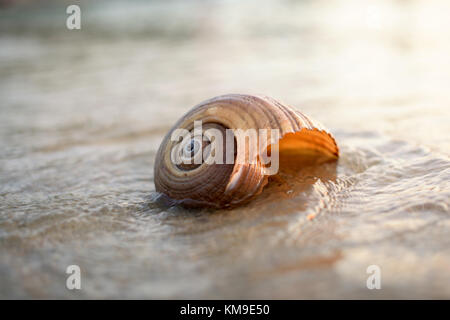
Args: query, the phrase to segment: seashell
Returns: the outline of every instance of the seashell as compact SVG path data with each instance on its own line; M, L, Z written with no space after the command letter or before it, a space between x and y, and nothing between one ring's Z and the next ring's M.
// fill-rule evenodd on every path
M282 170L286 167L294 168L305 163L336 160L340 152L334 138L322 125L289 106L268 97L237 94L229 94L207 100L194 107L179 120L163 139L156 156L154 168L154 180L156 191L184 206L191 207L211 207L222 208L243 204L259 194L267 183L269 176L278 172L271 172L268 168L276 162L273 157L268 165L267 158L278 153L279 169ZM244 135L248 129L257 131L257 138L262 140L262 132L267 133L266 144L258 143L256 157L251 157L249 137ZM216 132L229 139L208 138L206 132ZM195 129L196 120L202 122L201 132ZM208 162L213 156L224 161ZM181 162L173 161L176 157L186 160ZM216 154L220 146L223 150L223 154ZM174 133L185 132L174 139ZM211 150L213 141L215 153ZM235 161L242 158L246 161ZM194 161L200 157L202 161Z

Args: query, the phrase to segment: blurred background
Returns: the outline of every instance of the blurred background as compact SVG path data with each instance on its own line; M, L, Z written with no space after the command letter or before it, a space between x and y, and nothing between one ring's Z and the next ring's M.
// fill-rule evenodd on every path
M450 2L443 0L251 1L8 1L0 1L0 298L450 298L450 162L448 158L450 147ZM158 204L153 182L153 160L162 137L182 114L204 99L227 93L265 94L285 102L325 124L335 136L342 151L334 179L300 178L301 187L293 190L269 190L245 207L222 211L192 211ZM82 290L72 292L65 287L67 265L78 264L82 271ZM366 268L374 263L382 269L382 290L368 290ZM73 3L81 7L81 30L68 30L66 8Z

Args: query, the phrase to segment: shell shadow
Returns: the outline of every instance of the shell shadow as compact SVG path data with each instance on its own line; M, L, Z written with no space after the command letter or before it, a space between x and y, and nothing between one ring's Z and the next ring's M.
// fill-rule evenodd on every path
M269 177L268 182L261 194L257 195L247 206L260 206L272 203L279 203L281 207L284 200L291 200L297 198L301 194L310 191L314 185L320 180L324 184L331 182L336 182L337 176L337 169L338 161L334 160L330 161L326 161L319 159L312 159L294 160L280 158L280 169L277 174ZM307 203L303 201L299 200L296 204L298 210L306 209Z

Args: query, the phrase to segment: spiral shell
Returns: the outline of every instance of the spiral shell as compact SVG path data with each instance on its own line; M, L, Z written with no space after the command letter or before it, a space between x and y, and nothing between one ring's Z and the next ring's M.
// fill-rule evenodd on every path
M262 149L258 149L258 156L255 162L215 163L174 163L173 154L183 157L192 157L201 152L208 154L211 141L197 137L198 133L194 129L194 121L202 121L202 134L209 129L214 129L226 135L227 128L233 132L234 148L231 153L232 158L243 156L246 160L249 156L248 145L240 136L246 129L267 129L270 143L265 151L269 154L275 146L279 152L280 168L298 163L305 159L319 159L332 160L338 158L339 151L334 139L321 124L312 120L296 110L269 97L234 94L230 94L213 98L198 104L179 120L163 139L156 156L154 168L154 179L156 191L184 206L193 207L227 207L242 204L261 192L268 180L267 164L263 163L261 155ZM182 142L172 139L176 129L185 129L185 136ZM277 129L279 139L274 140L274 129ZM228 153L230 147L223 142L223 147Z

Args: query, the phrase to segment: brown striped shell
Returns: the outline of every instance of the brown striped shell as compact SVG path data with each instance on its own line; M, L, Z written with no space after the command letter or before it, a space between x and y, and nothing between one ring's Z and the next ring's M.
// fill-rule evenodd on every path
M189 151L192 156L196 149L204 151L208 147L208 143L202 142L198 143L194 141L194 121L201 120L203 131L213 128L223 132L230 128L234 134L235 146L232 154L236 157L244 153L248 156L248 145L239 136L241 130L254 129L267 129L270 137L274 129L278 129L280 138L277 145L269 145L268 151L269 155L271 147L278 147L281 167L301 162L305 159L337 159L339 151L334 139L321 124L307 117L298 111L269 97L237 94L229 94L210 99L199 104L193 108L179 120L163 139L156 156L154 168L154 179L156 191L176 201L182 205L192 207L227 207L242 204L261 192L268 179L267 167L259 158L253 163L226 163L175 164L171 157L173 153ZM181 145L181 141L172 141L172 133L177 129L186 129L193 140L189 145Z

